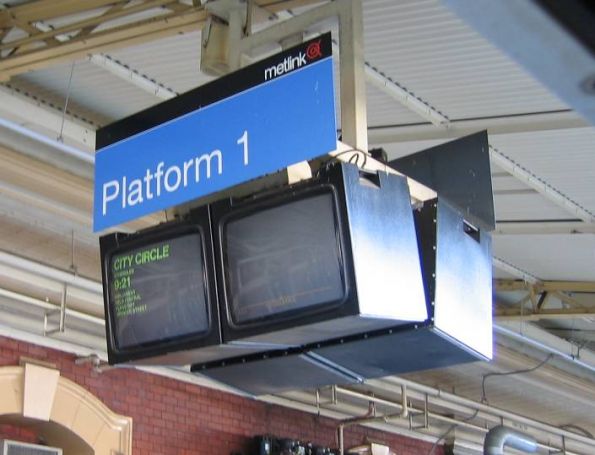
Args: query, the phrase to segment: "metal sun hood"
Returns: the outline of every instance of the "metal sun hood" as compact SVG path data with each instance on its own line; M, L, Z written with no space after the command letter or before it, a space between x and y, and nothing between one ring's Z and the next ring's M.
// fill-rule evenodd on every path
M490 231L494 224L487 135L483 132L445 144L390 163L399 170L407 172L438 192L438 198L424 203L422 207L414 211L421 258L428 316L426 320L373 331L363 329L363 333L338 338L329 332L329 340L293 348L193 365L192 371L255 395L281 392L286 390L316 388L322 385L358 383L368 379L492 358L492 292ZM457 184L456 188L447 185L447 179L429 178L448 174ZM441 198L441 189L447 195Z

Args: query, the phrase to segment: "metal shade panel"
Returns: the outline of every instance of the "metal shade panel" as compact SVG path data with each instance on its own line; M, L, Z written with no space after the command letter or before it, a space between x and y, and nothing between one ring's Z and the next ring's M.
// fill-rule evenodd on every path
M415 212L416 222L420 242L428 309L431 316L428 322L445 334L477 352L480 357L492 358L492 288L491 237L488 232L467 222L464 216L445 200L439 198L427 202Z
M484 226L490 231L495 228L495 220L488 140L487 132L483 131L452 141L391 161L389 165L395 169L429 187L436 191L440 197L448 201L464 213L471 223Z
M203 346L192 349L179 348L161 355L153 354L147 354L140 358L128 361L128 363L136 365L171 366L180 366L198 363L217 361L218 360L248 355L260 352L265 352L271 349L271 346L255 344L247 345L236 345L224 344L221 342L213 342L209 345L206 341Z
M390 334L377 335L356 341L315 349L314 353L329 361L340 365L344 368L352 371L356 375L369 379L430 369L451 366L457 364L480 360L476 354L463 345L448 337L430 326L402 328Z
M366 378L374 378L403 373L450 366L467 362L492 359L492 297L491 238L489 233L471 224L450 203L439 198L427 202L415 212L416 224L420 245L427 302L428 318L421 324L412 324L394 328L391 333L378 333L349 339L339 343L327 343L324 347L313 349L314 353L353 372Z
M243 359L234 359L233 363L220 362L214 365L207 365L193 366L191 371L256 396L260 395L280 393L292 390L297 390L317 388L333 384L350 384L361 382L360 378L338 369L308 353L300 353L288 354L282 353L275 357L264 356L259 358Z
M491 237L489 233L468 223L463 216L447 203L438 199L436 216L437 226L434 300L434 327L486 358L491 359L493 346L492 333L492 282Z
M361 173L351 167L344 170L345 192L359 309L360 315L386 319L391 326L401 322L424 321L428 316L424 303L424 292L415 227L411 206L409 190L406 181L403 177L381 172L369 175Z

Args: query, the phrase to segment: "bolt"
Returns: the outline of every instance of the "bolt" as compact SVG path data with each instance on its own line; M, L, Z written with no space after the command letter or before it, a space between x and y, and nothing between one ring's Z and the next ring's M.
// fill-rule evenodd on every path
M588 94L595 95L595 74L593 74L589 76L581 83L581 87L584 92Z

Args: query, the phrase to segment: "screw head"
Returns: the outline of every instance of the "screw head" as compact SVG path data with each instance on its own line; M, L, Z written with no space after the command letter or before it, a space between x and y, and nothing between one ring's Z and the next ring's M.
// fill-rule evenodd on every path
M593 74L584 79L582 83L581 82L581 87L584 92L591 95L595 95L595 74Z

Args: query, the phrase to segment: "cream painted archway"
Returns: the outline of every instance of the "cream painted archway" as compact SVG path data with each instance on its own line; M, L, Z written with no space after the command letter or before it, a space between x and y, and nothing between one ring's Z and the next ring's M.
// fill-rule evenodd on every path
M132 418L115 414L97 398L89 392L75 383L59 375L59 371L30 364L23 366L10 366L0 368L0 416L7 415L19 416L57 424L75 434L93 449L95 455L132 455Z

